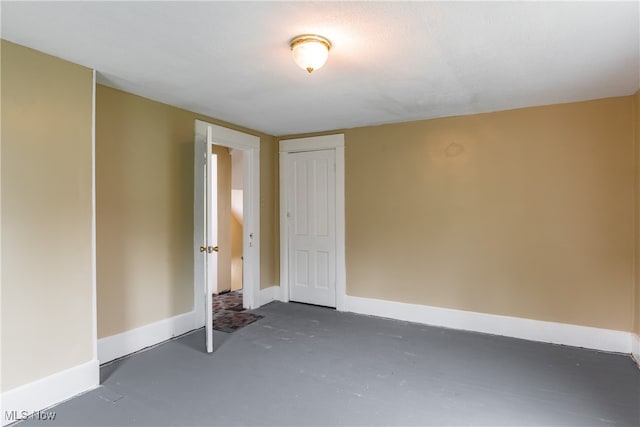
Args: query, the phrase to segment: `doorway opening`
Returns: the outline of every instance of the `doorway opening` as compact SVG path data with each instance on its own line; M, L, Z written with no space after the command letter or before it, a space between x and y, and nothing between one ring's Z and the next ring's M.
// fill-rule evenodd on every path
M216 191L217 195L217 240L219 249L217 259L217 287L213 291L212 299L213 313L213 328L218 331L230 333L264 317L254 313L247 312L244 304L243 273L243 260L244 246L243 242L244 216L244 151L236 148L231 148L213 144L212 149L216 163L217 177Z
M260 141L259 137L197 120L195 124L194 177L194 305L198 320L197 327L206 326L207 352L213 351L213 295L237 289L242 291L242 308L255 308L259 307L260 277L259 180L259 155Z
M235 292L241 295L243 287L243 255L244 193L243 177L244 173L244 154L243 150L212 144L213 155L211 160L216 162L216 180L211 184L216 186L216 198L214 206L216 208L217 236L216 245L219 249L217 253L217 279L213 291L216 295Z
M243 288L243 278L242 274L243 252L242 232L243 230L243 193L244 191L243 178L244 173L243 162L244 155L242 150L234 149L229 149L231 160L231 216L230 220L231 224L231 239L230 292L241 292Z

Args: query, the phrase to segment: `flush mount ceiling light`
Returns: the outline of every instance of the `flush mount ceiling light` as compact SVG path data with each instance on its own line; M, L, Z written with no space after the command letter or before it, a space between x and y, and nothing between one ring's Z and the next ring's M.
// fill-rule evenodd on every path
M325 64L328 58L328 53L331 47L329 40L319 35L306 34L295 37L291 40L290 44L294 60L299 67L311 73L320 68Z

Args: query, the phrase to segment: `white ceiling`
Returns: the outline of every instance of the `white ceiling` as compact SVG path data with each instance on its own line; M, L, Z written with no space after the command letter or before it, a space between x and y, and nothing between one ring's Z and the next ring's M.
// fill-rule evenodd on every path
M1 2L1 37L98 70L100 83L273 135L302 133L566 102L632 94L640 87L640 2L626 2L186 2ZM318 33L332 40L333 46L327 65L309 76L292 62L288 41L302 33Z

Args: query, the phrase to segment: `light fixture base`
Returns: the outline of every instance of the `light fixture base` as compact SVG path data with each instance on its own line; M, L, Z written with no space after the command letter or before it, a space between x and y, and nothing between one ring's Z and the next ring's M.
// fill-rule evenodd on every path
M326 46L327 50L331 50L331 42L326 38L322 36L314 34L305 34L294 37L290 42L290 46L292 50L298 45L310 42L318 42Z

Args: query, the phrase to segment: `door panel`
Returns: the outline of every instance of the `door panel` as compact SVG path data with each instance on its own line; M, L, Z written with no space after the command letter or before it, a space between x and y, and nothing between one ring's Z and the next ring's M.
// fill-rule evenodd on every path
M303 287L308 287L309 283L309 255L308 251L296 250L296 260L295 264L296 270L296 285Z
M213 154L213 143L210 127L207 132L206 153L205 194L205 230L206 238L204 255L205 259L205 318L206 344L207 352L213 352L213 317L212 294L217 288L218 264L217 244L218 236L217 187L217 155Z
M289 203L288 212L290 235L289 247L290 271L289 300L333 307L336 307L336 265L335 210L335 150L323 150L288 154L289 170L292 174L289 184L288 197Z
M216 201L217 183L217 158L212 156L211 137L208 130L201 140L196 137L194 153L194 234L195 251L194 268L194 279L196 283L194 290L194 301L196 305L196 311L199 315L198 321L205 326L205 344L208 352L212 352L213 348L212 305L212 290L217 288L217 254L211 250L215 245L210 243L217 241L217 205Z
M316 253L317 275L317 282L316 286L320 289L328 289L330 285L329 277L330 271L330 253L323 251L319 251Z

